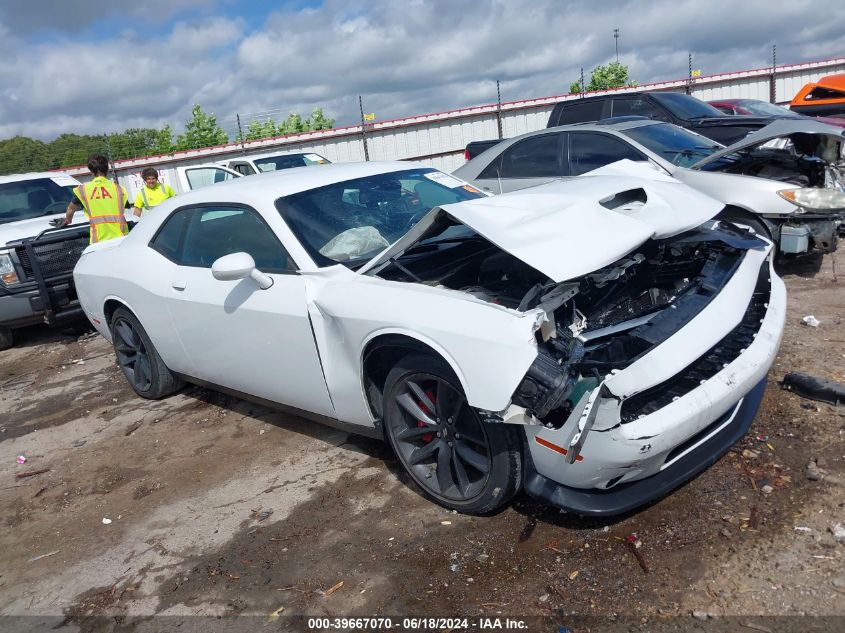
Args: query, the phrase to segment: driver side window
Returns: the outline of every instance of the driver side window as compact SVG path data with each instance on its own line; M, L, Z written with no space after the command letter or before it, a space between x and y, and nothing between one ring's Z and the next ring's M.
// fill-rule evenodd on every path
M271 273L282 273L296 270L295 265L278 239L258 213L248 207L220 205L179 209L166 220L150 243L150 247L178 265L208 268L220 257L237 252L246 252L252 256L258 269Z

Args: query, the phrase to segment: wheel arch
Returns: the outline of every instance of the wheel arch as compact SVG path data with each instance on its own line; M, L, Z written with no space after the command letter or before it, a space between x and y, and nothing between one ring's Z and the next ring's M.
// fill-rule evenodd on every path
M112 320L114 313L117 309L122 307L125 308L134 314L134 312L124 300L116 297L108 297L104 303L103 310L103 314L106 327L110 329Z
M382 398L387 375L400 359L410 354L425 354L442 360L447 363L457 377L463 391L467 395L467 385L464 376L455 360L437 343L416 333L412 334L396 330L376 332L365 341L360 357L361 381L366 401L373 418L379 419L383 418L382 405Z

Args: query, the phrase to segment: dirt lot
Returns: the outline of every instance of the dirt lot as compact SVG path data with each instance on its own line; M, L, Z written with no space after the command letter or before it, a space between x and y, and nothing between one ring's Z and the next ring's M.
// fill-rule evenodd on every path
M306 621L285 620L289 616L449 616L490 617L519 616L531 630L606 630L613 622L648 631L659 624L707 629L728 621L733 630L783 631L784 623L770 616L840 616L799 621L788 630L845 630L845 538L837 542L835 524L845 524L845 408L805 401L777 386L786 371L802 371L845 382L845 278L836 283L830 257L817 270L811 265L794 265L783 270L790 294L786 335L761 408L749 435L711 469L664 500L631 515L613 520L586 520L545 507L524 496L493 517L471 517L450 513L420 497L385 446L195 387L157 403L138 399L124 380L105 341L90 334L75 338L37 328L24 332L20 345L0 356L0 614L31 619L6 618L4 628L78 630L154 630L201 621L201 631L247 623L246 631L276 623L277 627L308 629ZM633 532L640 537L640 563L625 539ZM804 467L815 459L822 478L809 480ZM799 319L813 313L822 325L808 328ZM20 479L15 475L44 469L48 471Z

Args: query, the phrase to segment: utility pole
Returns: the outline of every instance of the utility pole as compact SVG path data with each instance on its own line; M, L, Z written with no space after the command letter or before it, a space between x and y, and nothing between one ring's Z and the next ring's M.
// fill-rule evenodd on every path
M581 66L580 73L580 97L582 98L584 97L585 87L584 69Z
M241 124L239 113L236 113L237 126L238 130L238 134L241 145L241 155L245 155L244 137Z
M686 85L686 94L691 94L692 80L692 54L688 52L688 77Z
M770 78L770 102L774 104L778 103L777 102L776 85L776 45L772 45L772 70Z
M503 139L503 131L501 113L501 101L500 84L499 80L496 81L497 91L497 110L496 112L497 120L498 136L500 140Z
M618 46L619 32L620 28L614 28L613 30L613 34L615 41L615 45L616 61L618 64L619 60Z
M364 115L362 99L361 95L359 95L359 105L361 121L361 131L364 154L364 160L369 162L369 157L367 141L366 134L366 127Z

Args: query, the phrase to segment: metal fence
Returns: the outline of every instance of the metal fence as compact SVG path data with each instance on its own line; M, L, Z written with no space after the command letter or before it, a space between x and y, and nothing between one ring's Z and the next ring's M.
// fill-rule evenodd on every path
M335 162L363 161L366 154L370 160L416 160L445 171L452 171L463 163L464 148L470 141L500 138L513 136L545 127L553 105L560 101L582 98L583 94L566 94L470 107L449 111L272 138L135 159L122 160L115 163L115 172L118 176L139 172L144 166L165 167L183 166L272 151L313 151ZM687 92L704 100L723 98L752 98L785 103L806 83L817 80L820 76L845 71L845 56L833 59L659 82L628 88L595 92L590 94L655 90ZM84 180L88 174L84 166L61 170Z

